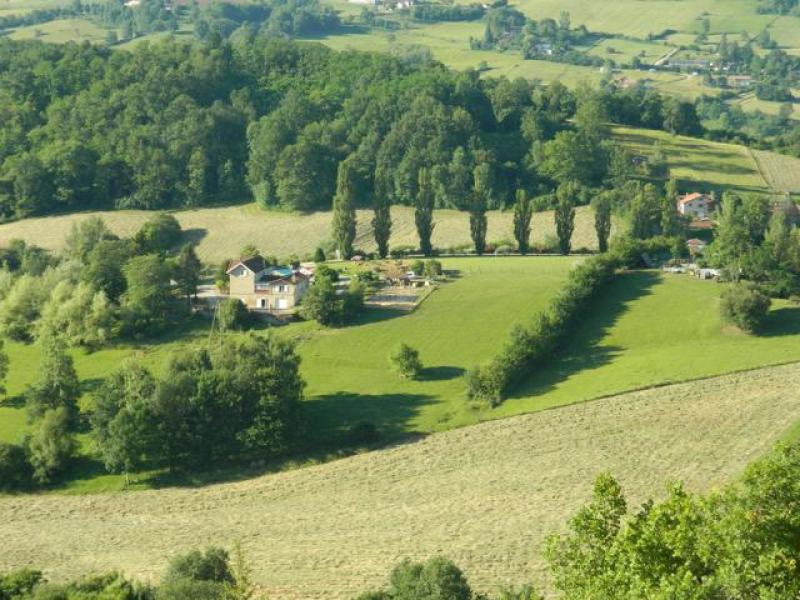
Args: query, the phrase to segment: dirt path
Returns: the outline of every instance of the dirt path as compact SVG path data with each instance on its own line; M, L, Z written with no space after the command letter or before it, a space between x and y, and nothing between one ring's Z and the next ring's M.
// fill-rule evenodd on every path
M44 567L55 580L90 571L118 569L135 576L155 579L173 553L214 543L228 546L240 539L255 568L255 577L274 598L346 598L384 582L388 571L400 558L446 554L464 568L477 588L493 592L499 585L544 579L538 551L545 535L563 526L565 518L588 498L593 478L604 469L615 473L635 503L646 494L660 491L666 479L683 479L693 490L716 485L739 473L746 464L764 452L800 415L800 365L790 365L650 390L479 425L432 436L416 443L322 465L241 482L196 489L180 489L93 496L25 496L0 498L0 571L29 565Z

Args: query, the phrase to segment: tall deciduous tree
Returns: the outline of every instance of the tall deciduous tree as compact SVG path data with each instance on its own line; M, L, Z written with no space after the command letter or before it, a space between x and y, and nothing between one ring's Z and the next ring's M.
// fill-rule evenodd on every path
M430 256L433 252L432 239L432 235L434 227L433 217L434 205L434 189L428 169L423 167L419 169L418 180L418 188L415 200L415 223L420 243L420 250L426 256Z
M95 404L92 416L92 434L101 458L107 470L128 474L152 464L159 454L158 424L154 406L155 380L151 373L137 362L129 360L108 377L95 395ZM176 430L173 435L180 433Z
M520 189L516 191L516 200L514 208L513 224L514 228L514 236L517 243L519 253L523 255L528 254L530 243L531 223L533 212L533 207L530 199L524 190Z
M677 209L678 195L677 182L674 178L670 178L665 187L665 194L662 200L661 217L661 222L660 226L662 235L669 236L675 236L681 234L681 223Z
M126 280L126 290L123 300L130 326L135 332L147 328L159 328L166 322L171 299L170 286L170 271L163 258L155 254L133 257L123 269Z
M354 169L349 161L345 160L339 164L337 178L337 187L333 202L332 234L338 250L342 258L347 259L351 257L353 252L353 244L356 233L355 194Z
M196 295L198 286L200 281L200 275L202 268L202 264L192 244L186 244L181 249L175 261L175 269L174 278L181 293L191 302L191 297Z
M554 215L555 221L556 231L558 239L560 252L565 255L569 255L571 248L571 241L574 229L575 215L574 195L577 193L577 187L573 184L568 183L560 185L557 191L557 203Z
M46 411L64 408L69 416L70 422L74 423L77 419L79 410L77 401L80 395L80 386L72 357L66 353L66 346L62 339L52 336L44 336L42 340L42 359L39 370L39 379L29 387L26 393L26 401L30 415L35 418L41 417Z

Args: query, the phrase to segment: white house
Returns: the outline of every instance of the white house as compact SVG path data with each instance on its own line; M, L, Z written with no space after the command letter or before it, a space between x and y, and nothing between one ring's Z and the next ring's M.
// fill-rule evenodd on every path
M713 195L697 193L694 193L683 196L678 200L677 209L681 215L688 216L697 219L709 219L712 215L716 207L716 201Z

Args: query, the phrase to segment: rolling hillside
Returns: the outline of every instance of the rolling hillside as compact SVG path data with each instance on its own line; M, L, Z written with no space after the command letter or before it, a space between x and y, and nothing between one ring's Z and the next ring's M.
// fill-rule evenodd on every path
M461 565L478 591L495 591L500 585L545 581L540 551L544 536L563 527L567 517L589 498L593 477L606 470L618 477L633 505L658 490L666 479L682 479L691 490L715 486L738 474L746 464L766 451L800 416L800 368L796 364L630 394L438 434L418 442L322 465L243 482L202 488L72 497L47 495L0 498L0 570L33 565L46 565L48 576L57 580L82 573L114 569L145 578L155 578L172 554L212 543L229 546L240 540L254 568L254 578L275 599L344 599L383 583L390 568L403 557L422 558L444 553Z

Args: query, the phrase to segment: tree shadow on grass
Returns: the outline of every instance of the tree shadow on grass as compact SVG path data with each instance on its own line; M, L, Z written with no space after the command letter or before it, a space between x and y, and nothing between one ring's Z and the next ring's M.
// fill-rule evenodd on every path
M636 271L620 275L601 292L586 312L586 316L577 323L569 339L559 352L553 357L550 363L543 366L512 394L511 399L541 395L553 390L559 384L578 372L599 368L611 362L624 348L601 344L604 338L618 321L629 309L629 303L651 293L650 289L660 281L660 274L652 271ZM652 315L655 320L659 315Z
M337 392L311 398L305 405L308 424L306 446L310 451L320 450L325 451L336 450L349 444L348 440L353 427L362 423L371 423L377 431L382 444L393 443L416 434L408 429L409 422L417 415L422 407L433 402L434 398L428 395L403 393L370 395L347 392Z
M410 314L409 311L376 307L367 307L353 320L341 326L341 330L350 327L368 325L390 320Z
M772 311L768 314L764 322L763 327L759 334L762 337L778 337L796 335L800 334L800 307L784 307Z
M203 239L208 235L208 230L204 228L192 228L184 230L183 229L181 242L182 244L189 243L196 245Z
M269 461L253 458L212 465L202 470L164 471L134 478L135 483L157 488L174 487L198 487L218 483L244 480L300 466L349 456L365 449L372 450L417 440L422 434L407 429L409 422L419 411L421 407L434 401L431 396L416 394L388 394L366 395L347 392L338 392L312 398L304 404L306 420L305 434L294 451L281 459Z
M460 367L448 366L441 366L437 367L432 367L424 368L419 375L419 379L423 381L445 381L455 379L464 375L465 369Z
M14 396L0 399L0 407L8 408L21 409L25 407L26 403L25 397L22 393Z

